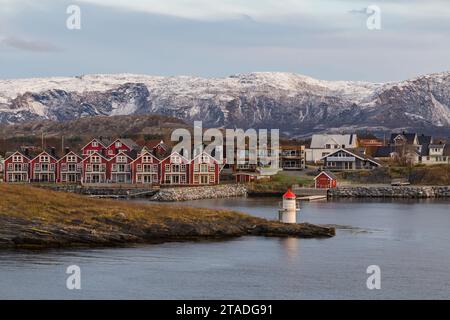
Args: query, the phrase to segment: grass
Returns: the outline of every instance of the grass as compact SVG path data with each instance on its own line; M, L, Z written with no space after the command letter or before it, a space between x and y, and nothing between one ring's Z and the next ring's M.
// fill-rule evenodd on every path
M290 175L282 171L272 177L272 180L266 181L268 180L263 180L254 182L249 185L249 189L254 192L285 192L289 188L296 184L302 186L310 186L314 181L314 177L306 176L298 176Z
M336 173L340 179L344 179L348 182L357 184L364 183L380 183L389 184L394 179L403 178L409 180L410 183L414 185L450 185L450 165L441 164L439 165L417 165L408 167L404 166L394 166L378 168L367 171L355 171Z
M86 224L95 223L100 218L116 217L124 214L128 220L137 222L142 221L148 224L162 224L169 219L175 219L181 222L188 223L206 219L211 222L220 219L248 217L247 215L230 211L193 208L183 206L161 205L150 205L118 201L114 200L94 199L75 194L46 190L26 185L0 184L0 193L3 199L0 203L0 214L29 219L35 219L51 223L69 223L75 220L79 220Z

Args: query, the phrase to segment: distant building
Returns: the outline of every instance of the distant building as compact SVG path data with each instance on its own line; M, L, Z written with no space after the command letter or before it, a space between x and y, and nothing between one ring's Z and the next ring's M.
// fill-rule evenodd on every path
M354 148L358 147L357 134L314 134L312 137L310 148L305 150L307 162L318 162L322 160L325 156L339 149Z
M428 165L435 164L450 164L450 145L446 144L430 144L428 147L428 154L425 156L421 156L420 159L420 163Z
M364 139L359 139L358 144L359 147L369 148L372 147L380 147L384 145L382 140L374 138L362 138Z
M301 170L305 168L305 145L298 145L291 143L289 144L281 144L280 149L280 165L283 170Z
M339 149L321 158L321 161L323 161L323 168L327 170L343 171L344 170L371 169L382 166L382 164L376 160L361 153L356 150L343 149Z

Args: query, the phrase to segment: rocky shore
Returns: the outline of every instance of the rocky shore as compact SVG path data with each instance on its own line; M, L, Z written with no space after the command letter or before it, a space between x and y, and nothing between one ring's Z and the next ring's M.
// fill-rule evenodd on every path
M93 217L93 224L87 224L81 220L75 219L66 223L55 223L49 224L39 219L27 219L0 214L0 248L36 248L122 246L141 243L158 243L176 241L187 241L223 239L248 235L257 236L310 238L327 238L335 235L334 227L314 225L306 223L296 224L284 224L248 216L226 217L212 221L208 219L191 222L185 222L175 219L166 219L163 224L154 224L143 221L134 221L128 218L126 214L118 214L110 216L103 216Z
M247 194L247 189L245 185L239 184L225 184L223 185L207 186L189 187L167 188L163 188L156 194L149 199L152 201L162 201L166 202L175 201L184 201L204 199L235 197L246 196Z
M341 187L330 189L328 191L328 197L333 198L412 198L450 198L450 186L366 186L368 187L360 186Z
M263 236L313 238L323 238L335 236L335 227L307 224L285 224L232 211L207 209L157 204L142 204L110 200L91 199L72 193L51 191L29 186L0 184L0 191L3 200L0 204L0 248L32 248L98 246L121 246L140 243L155 243L173 241L181 241L223 239L248 235Z

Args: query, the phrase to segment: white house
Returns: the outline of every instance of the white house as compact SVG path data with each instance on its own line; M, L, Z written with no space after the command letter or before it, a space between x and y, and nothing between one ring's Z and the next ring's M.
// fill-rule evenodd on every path
M310 148L305 150L306 160L308 162L316 162L321 161L322 158L331 153L340 149L351 149L357 147L357 134L314 134L312 137Z
M423 156L422 155L420 163L428 165L433 164L449 164L450 162L450 156L449 154L450 148L448 145L444 144L430 144L428 147L428 155Z

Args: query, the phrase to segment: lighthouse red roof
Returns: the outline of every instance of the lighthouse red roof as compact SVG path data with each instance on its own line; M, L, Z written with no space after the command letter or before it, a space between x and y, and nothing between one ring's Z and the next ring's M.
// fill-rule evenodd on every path
M294 199L296 198L296 195L290 190L292 189L288 189L286 193L283 196L283 198Z

